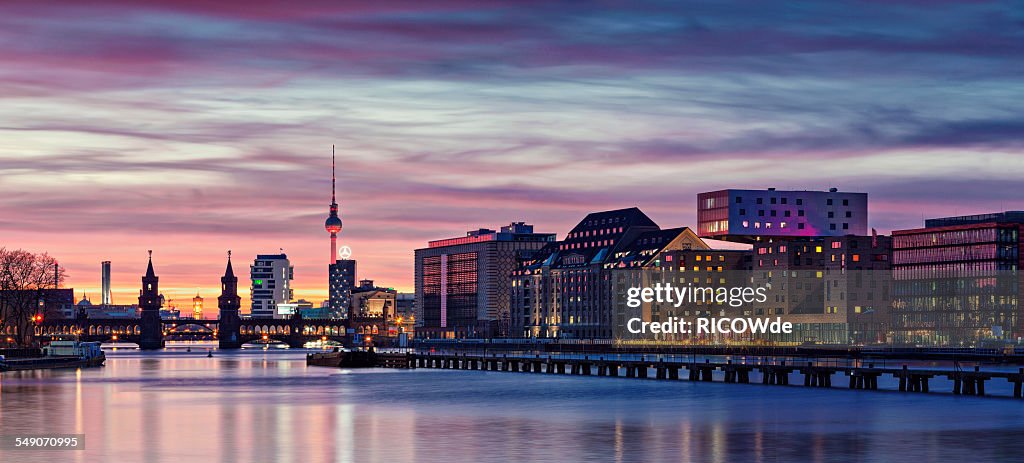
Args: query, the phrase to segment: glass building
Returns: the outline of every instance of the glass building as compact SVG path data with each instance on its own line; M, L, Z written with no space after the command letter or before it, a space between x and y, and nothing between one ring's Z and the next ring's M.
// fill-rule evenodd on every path
M976 346L992 342L1019 341L1024 333L1021 324L1019 297L1021 285L1021 229L1024 225L1024 212L1012 211L1000 213L933 219L927 220L925 228L893 231L893 268L894 286L893 315L894 341L898 343L924 345Z

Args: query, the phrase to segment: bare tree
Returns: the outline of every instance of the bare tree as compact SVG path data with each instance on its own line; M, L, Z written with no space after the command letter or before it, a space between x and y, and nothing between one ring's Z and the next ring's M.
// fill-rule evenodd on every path
M45 253L37 254L20 249L9 251L5 248L0 248L0 332L7 333L10 326L12 336L19 345L25 346L33 342L32 332L35 316L50 317L58 315L46 312L48 305L44 303L46 290L59 288L65 278L65 269L59 266L54 258Z

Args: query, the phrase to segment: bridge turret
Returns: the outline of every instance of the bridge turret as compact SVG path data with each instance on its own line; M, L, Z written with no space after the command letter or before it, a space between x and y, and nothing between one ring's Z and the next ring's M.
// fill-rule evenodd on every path
M161 300L158 284L158 278L155 274L152 261L152 251L149 250L149 260L146 273L142 278L142 287L139 298L139 305L141 318L140 323L140 336L139 343L140 349L147 350L159 349L164 346L162 324L160 316Z
M220 349L238 348L241 346L240 337L240 328L241 322L239 314L240 304L240 299L237 293L238 278L234 275L231 260L231 251L228 251L228 259L225 272L221 279L222 292L218 299L218 306L220 319L218 336Z

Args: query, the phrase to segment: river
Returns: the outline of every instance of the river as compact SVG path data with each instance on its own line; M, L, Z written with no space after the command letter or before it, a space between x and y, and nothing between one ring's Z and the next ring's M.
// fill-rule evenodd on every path
M108 352L107 365L99 369L10 372L0 375L0 434L5 436L50 433L85 434L85 450L0 450L0 462L174 462L305 462L620 461L707 461L718 462L867 461L1017 461L1024 452L1024 401L993 398L811 388L442 370L340 370L305 366L303 350L216 351L207 359L205 349L144 352L120 349Z

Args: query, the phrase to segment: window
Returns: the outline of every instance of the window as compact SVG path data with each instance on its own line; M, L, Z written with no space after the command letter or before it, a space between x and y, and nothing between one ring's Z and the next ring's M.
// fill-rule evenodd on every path
M773 197L769 199L771 204L776 204L777 202L777 198Z
M784 210L784 217L789 217L791 216L791 212L790 210L786 210L785 212Z
M798 223L798 229L802 230L803 228L804 230L805 225L804 223Z
M828 218L834 218L834 212L830 211L828 213Z
M742 197L737 196L735 199L735 203L739 204L742 203Z
M739 209L739 215L746 215L746 213L745 209L741 209L743 208Z
M817 253L821 253L822 251L822 247L820 246L816 246L815 251Z
M781 204L787 204L787 198L783 197L782 199L781 197Z
M763 204L763 198L757 198L756 203L759 204Z
M835 241L831 243L831 248L834 249L839 249L842 247L842 243L839 241Z
M836 230L836 224L832 223L831 225L830 223L830 230Z
M764 215L764 210L759 210L758 212L758 216L763 217Z
M801 198L797 198L796 200L796 204L798 205L802 205L803 203L802 199Z
M833 206L833 199L827 199L827 205L831 206L832 204Z
M848 199L844 199L842 202L843 206L847 206L849 205L849 201Z
M801 210L798 210L798 216L801 217L805 216L805 211L803 209L799 209Z
M842 229L843 228L845 230L849 229L849 224L847 223L843 223Z
M859 262L860 260L859 254L853 254L852 257L853 262Z
M852 212L850 211L846 211L845 213L845 217L849 218L852 217Z
M770 215L773 217L777 216L777 211L773 209L773 210L770 211Z

